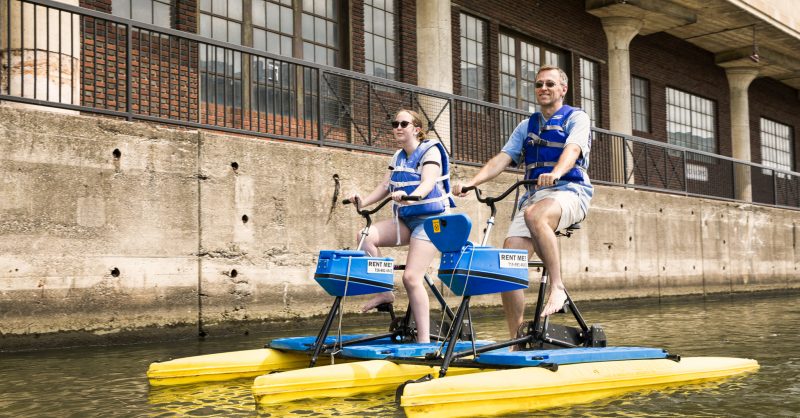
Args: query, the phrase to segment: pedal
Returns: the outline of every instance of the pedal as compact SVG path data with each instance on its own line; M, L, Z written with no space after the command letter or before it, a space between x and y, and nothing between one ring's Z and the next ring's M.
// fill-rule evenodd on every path
M389 313L393 315L394 314L393 305L392 303L383 303L376 306L375 309L379 312L385 312Z

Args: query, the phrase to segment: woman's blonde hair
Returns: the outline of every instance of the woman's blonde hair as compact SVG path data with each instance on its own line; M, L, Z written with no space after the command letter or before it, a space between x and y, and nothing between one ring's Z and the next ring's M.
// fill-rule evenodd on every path
M411 117L413 126L420 128L420 132L417 134L417 138L421 141L425 139L427 135L427 130L423 126L422 118L416 111L400 108L394 115L393 121L395 120L399 114L404 112L409 114Z

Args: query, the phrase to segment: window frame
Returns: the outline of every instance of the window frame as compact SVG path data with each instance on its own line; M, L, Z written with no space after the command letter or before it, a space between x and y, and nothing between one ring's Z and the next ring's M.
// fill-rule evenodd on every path
M601 117L600 110L599 72L599 66L597 62L584 57L579 57L579 66L580 70L579 79L580 85L581 107L587 114L590 118L590 122L593 127L597 127ZM587 67L591 65L591 78L586 77ZM587 99L586 90L591 91L591 97ZM586 106L588 101L591 106ZM590 88L587 90L587 83Z
M482 19L467 13L461 12L459 16L460 31L459 40L460 52L459 63L461 95L475 99L485 101L489 101L489 91L487 71L488 71L487 59L488 23L485 19ZM474 85L469 83L467 73L471 68L475 68L475 81ZM475 22L475 39L470 38L469 27L471 21ZM475 44L475 57L471 62L470 45Z
M715 101L711 99L668 86L664 89L666 94L665 102L667 143L706 152L716 153L718 145L717 132L717 105ZM678 125L690 128L689 133L690 135L694 134L695 130L703 130L711 133L711 144L702 148L694 145L701 145L699 141L687 140L674 139L673 133L670 129L671 125ZM696 107L702 101L703 106L707 105L710 106L710 113L702 113ZM677 115L680 113L684 119L688 116L689 123L683 123L683 121L677 121L673 115ZM680 103L675 104L670 102L670 98L674 96ZM704 119L703 126L699 126L698 122L700 118ZM696 137L700 139L707 139L702 137ZM672 90L676 94L670 94Z
M651 132L650 105L650 82L648 79L632 75L631 78L631 101L632 129L636 131L649 133ZM645 129L639 129L642 125L637 125L637 115L639 120L643 122ZM637 102L643 110L641 112L637 112ZM638 85L643 87L643 91L639 91L636 87Z
M538 70L544 65L551 65L561 68L567 74L571 73L568 53L530 38L507 31L500 31L498 38L498 103L508 107L524 110L532 113L539 110L535 89L535 76ZM513 83L513 89L516 96L511 96L503 91L504 87L504 77L514 77ZM512 68L512 66L506 64L507 59L503 55L513 57L513 72L504 72L504 68ZM506 38L513 40L513 55L503 52L512 49L503 43ZM527 71L529 77L523 77L523 64L533 69ZM522 96L524 92L531 92L526 97ZM526 48L522 50L523 42ZM554 63L554 57L558 62Z
M779 170L792 171L793 155L793 146L794 131L793 126L786 124L761 116L759 119L759 134L761 157L761 165ZM773 129L773 133L765 131L765 122L769 123L775 128L785 128L786 134L785 138ZM780 149L776 146L772 146L769 142L776 143L780 141L786 141L786 149ZM768 175L771 170L767 169L762 169L762 173ZM771 135L772 141L765 140L765 135ZM782 164L779 160L782 154L786 162ZM771 154L777 158L769 159L764 157ZM783 177L784 173L776 173L779 177Z

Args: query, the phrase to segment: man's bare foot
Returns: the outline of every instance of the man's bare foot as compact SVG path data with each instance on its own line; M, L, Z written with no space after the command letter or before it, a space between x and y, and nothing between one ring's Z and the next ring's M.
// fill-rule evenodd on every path
M384 303L393 303L395 299L393 292L390 291L377 294L365 304L362 308L362 312L367 312L371 310Z
M562 309L567 300L567 295L565 289L562 284L562 286L555 286L551 287L551 290L546 304L541 313L541 317L545 317L554 313Z

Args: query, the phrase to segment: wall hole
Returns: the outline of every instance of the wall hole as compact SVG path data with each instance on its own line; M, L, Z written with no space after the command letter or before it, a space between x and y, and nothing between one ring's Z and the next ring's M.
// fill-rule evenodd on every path
M586 273L587 272L589 271L589 267L587 265L585 268Z
M114 267L110 272L113 277L118 277L120 274L120 270L118 268Z
M239 166L240 165L236 162L233 162L232 161L231 166L233 170L238 170Z
M238 276L238 273L236 269L232 269L229 274L231 278L234 278Z
M113 157L116 159L120 159L121 157L121 151L118 149L114 149L112 153Z
M621 209L625 207L624 206L623 204L620 204L620 207Z
M624 271L627 271L628 269L628 268L626 265L624 268Z
M244 215L243 215L241 219L244 224L248 223L249 219L249 218L246 214Z

